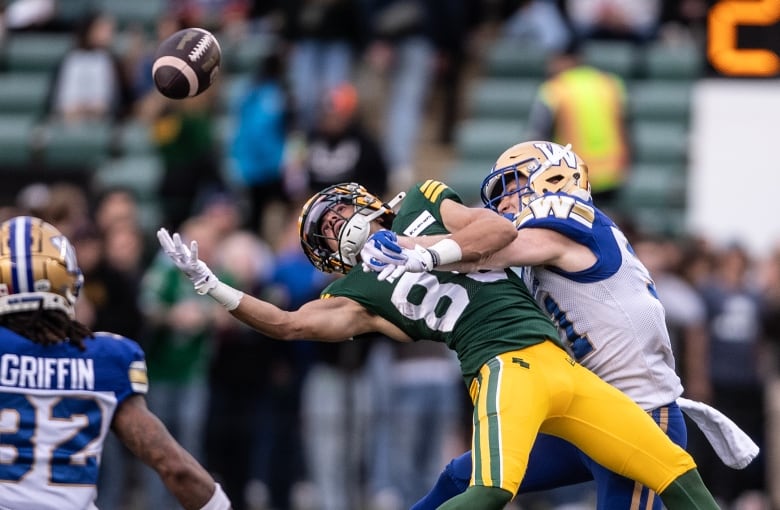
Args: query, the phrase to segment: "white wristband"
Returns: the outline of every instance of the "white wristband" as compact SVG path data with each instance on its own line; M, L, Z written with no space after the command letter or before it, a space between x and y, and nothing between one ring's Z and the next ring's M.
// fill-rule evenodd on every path
M462 256L461 248L458 243L450 238L445 238L429 247L428 249L433 258L433 263L434 267L445 265L457 262L461 260Z
M219 483L215 483L215 489L214 493L207 503L200 510L231 510L232 506L230 501L227 496L224 492Z
M207 292L211 297L223 306L229 311L231 311L237 308L244 294L243 292L227 285L220 281L211 289Z

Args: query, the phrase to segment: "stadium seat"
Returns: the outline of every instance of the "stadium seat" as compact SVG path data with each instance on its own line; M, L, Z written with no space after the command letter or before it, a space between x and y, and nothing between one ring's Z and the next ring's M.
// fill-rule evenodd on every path
M488 119L469 119L460 123L456 131L456 149L460 158L471 159L495 160L504 150L521 140L524 134L525 128L524 120Z
M73 43L73 35L66 33L28 32L24 33L14 33L8 36L3 52L4 67L9 71L13 72L17 71L50 72L55 69Z
M155 153L156 147L151 138L150 127L146 123L136 120L128 120L117 127L116 134L116 146L117 152L121 155L140 155Z
M632 118L637 120L672 121L687 123L689 121L692 90L691 84L686 82L663 80L648 80L633 81L628 89L628 99L629 111Z
M266 33L247 35L247 39L235 42L231 44L221 44L222 54L222 69L228 73L251 73L257 70L260 62L261 58L271 53L275 44L274 35ZM225 40L219 34L216 35L219 40Z
M645 60L645 71L648 79L683 80L688 81L695 80L703 75L705 66L704 55L702 48L695 44L687 44L671 46L660 43L654 43L646 49Z
M0 115L0 168L6 169L9 167L22 166L30 162L31 156L31 146L32 136L35 124L35 115L13 114L8 114L4 113Z
M481 206L480 193L480 187L483 180L488 174L496 159L475 159L461 160L455 163L455 165L446 171L443 177L443 181L455 191L456 191L463 200L464 204L469 205Z
M51 78L50 73L42 72L16 72L0 74L0 111L4 113L16 113L37 115L43 112L50 85Z
M126 1L108 0L100 0L99 4L102 11L114 16L120 30L132 26L141 27L151 33L159 17L166 11L167 5L166 0L130 0Z
M584 62L604 71L611 72L625 79L630 78L636 70L636 50L634 45L630 42L618 41L608 41L590 40L583 44L582 53L582 57Z
M146 154L121 157L105 161L94 172L92 185L97 189L104 189L114 187L122 187L130 189L136 193L139 200L144 201L154 199L163 173L163 165L160 157L155 154Z
M634 207L627 213L639 230L646 234L651 234L676 237L686 233L686 211L682 208L637 207Z
M53 168L63 168L61 167L92 169L108 157L113 134L112 126L106 122L86 122L72 125L59 122L52 122L44 127L41 151L43 164Z
M633 166L627 183L621 191L620 202L627 206L636 207L681 208L685 206L686 196L687 175L684 166L660 164L639 164Z
M478 118L527 119L540 82L536 79L510 78L494 78L490 79L483 79L476 83L471 97L471 116Z
M688 153L688 130L685 124L678 122L644 121L633 122L631 130L634 153L634 162L639 163L654 163L678 165L683 165L687 161Z
M540 79L545 78L548 56L544 51L531 47L524 43L509 39L501 39L493 43L488 49L482 74L487 77L519 77Z

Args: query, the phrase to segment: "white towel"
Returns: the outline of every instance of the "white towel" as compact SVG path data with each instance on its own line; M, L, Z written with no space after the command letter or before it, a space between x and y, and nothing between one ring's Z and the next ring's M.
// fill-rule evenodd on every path
M743 469L759 454L759 448L751 438L730 419L718 410L704 403L680 397L676 401L681 410L695 423L705 436L721 460L728 466L735 469Z

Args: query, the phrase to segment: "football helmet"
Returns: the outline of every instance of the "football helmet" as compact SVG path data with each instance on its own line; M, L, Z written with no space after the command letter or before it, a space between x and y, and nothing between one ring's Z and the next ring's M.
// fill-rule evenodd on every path
M590 200L590 187L587 166L581 158L571 150L571 145L563 146L549 141L529 141L514 145L500 155L487 177L483 180L481 188L481 198L485 206L497 211L500 202L507 196L517 194L520 209L533 198L549 192L565 192L577 196L586 200ZM517 186L508 192L504 192L509 182L516 182Z
M392 203L386 204L357 183L340 183L326 188L313 196L303 206L299 220L299 233L303 250L307 257L317 269L328 273L333 272L346 273L357 264L360 251L370 234L370 222L377 219L385 229L390 227L395 216ZM322 233L323 219L330 210L341 216L344 222L335 236L327 236ZM351 205L353 213L349 216L340 214L334 207L341 204ZM336 248L329 246L330 240ZM396 200L404 197L400 195Z
M38 218L27 216L18 216L5 221L0 226L0 315L41 309L64 311L70 318L74 318L74 306L83 283L83 275L77 263L75 249L67 238L54 226Z

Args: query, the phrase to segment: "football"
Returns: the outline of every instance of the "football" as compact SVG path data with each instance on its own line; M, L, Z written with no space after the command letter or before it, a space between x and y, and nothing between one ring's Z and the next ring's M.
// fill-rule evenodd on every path
M221 60L221 50L218 42L214 35L208 31L200 28L186 28L175 33L160 43L155 53L152 68L153 79L157 89L166 97L174 99L182 99L196 96L207 90L217 77Z

